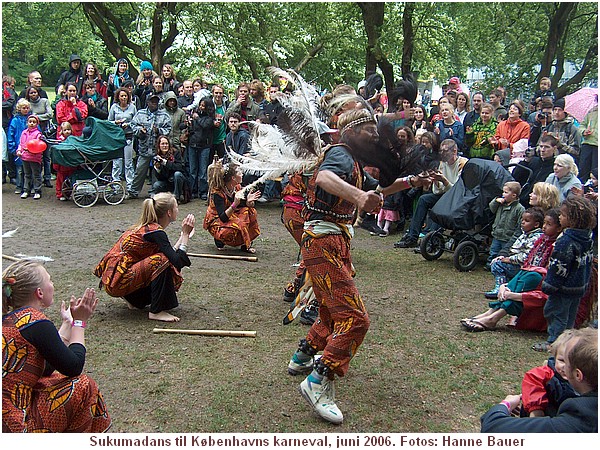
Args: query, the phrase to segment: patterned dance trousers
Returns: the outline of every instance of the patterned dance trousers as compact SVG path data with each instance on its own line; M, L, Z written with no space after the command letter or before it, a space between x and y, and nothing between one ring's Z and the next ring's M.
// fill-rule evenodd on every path
M367 333L370 323L368 314L353 280L353 271L350 253L350 239L342 235L325 235L311 236L306 232L302 248L302 255L305 266L313 281L313 291L320 302L319 317L312 326L307 335L308 343L323 353L321 361L334 373L339 376L344 376L348 370L350 362Z

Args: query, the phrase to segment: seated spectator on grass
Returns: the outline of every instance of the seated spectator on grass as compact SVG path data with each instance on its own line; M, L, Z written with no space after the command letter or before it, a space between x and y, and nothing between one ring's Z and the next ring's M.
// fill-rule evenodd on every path
M521 402L521 395L509 395L501 402L494 406L485 414L481 418L481 433L598 433L598 333L597 329L586 328L573 331L573 336L567 343L565 347L565 376L575 391L581 395L562 401L555 417L531 417L525 418L511 417L511 413L517 410Z
M551 346L550 351L551 355L543 366L536 367L526 372L522 382L522 404L520 412L520 417L555 417L562 402L569 398L574 398L579 395L568 381L565 362L566 357L565 352L567 342L573 337L573 330L565 330Z
M494 330L501 319L507 315L518 317L517 324L521 325L520 329L531 329L545 331L546 323L543 317L542 310L547 298L546 294L541 291L541 284L553 250L554 242L562 230L558 216L558 210L554 209L547 212L544 218L543 234L534 244L521 269L508 283L502 284L499 288L496 301L489 302L489 309L483 313L469 318L461 319L461 325L469 332L480 332Z
M495 279L495 285L493 289L485 293L485 297L491 299L497 298L499 287L514 277L521 268L534 244L542 233L542 227L544 220L544 211L539 208L532 207L524 211L521 220L521 234L508 249L503 248L497 257L492 260L490 270Z

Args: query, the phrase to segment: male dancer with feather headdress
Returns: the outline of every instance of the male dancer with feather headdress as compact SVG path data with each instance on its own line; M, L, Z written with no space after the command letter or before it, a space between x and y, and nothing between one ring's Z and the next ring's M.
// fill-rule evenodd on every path
M359 162L368 160L367 154L377 148L379 136L375 119L367 109L354 109L341 115L338 122L340 133L340 143L328 149L308 182L306 199L303 214L306 219L301 249L303 261L312 279L314 293L321 303L319 316L289 362L288 371L291 375L311 372L299 387L300 392L320 417L335 424L343 423L343 415L335 402L333 376L344 376L348 370L350 362L364 338L370 323L368 314L353 279L354 272L350 252L350 241L354 234L352 226L358 208L371 213L379 208L382 200L380 192L387 194L419 185L422 180L417 176L401 178L383 190L379 190L377 180L364 173ZM320 359L313 358L319 351L324 351Z

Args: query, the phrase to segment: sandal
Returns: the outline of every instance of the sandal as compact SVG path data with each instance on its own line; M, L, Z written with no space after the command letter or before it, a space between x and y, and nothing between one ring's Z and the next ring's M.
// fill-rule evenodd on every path
M472 332L476 332L493 331L494 329L495 328L491 328L484 325L480 322L476 320L471 320L462 325L466 328L467 331Z
M247 253L251 254L255 254L256 253L256 249L252 247L247 247L244 245L242 246L241 247L241 251Z
M531 349L538 352L549 352L551 344L547 342L539 342L541 343L537 343L532 346Z

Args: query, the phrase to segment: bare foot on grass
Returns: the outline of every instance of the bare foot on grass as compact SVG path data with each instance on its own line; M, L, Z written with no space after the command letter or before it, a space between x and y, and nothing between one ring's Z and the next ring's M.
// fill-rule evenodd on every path
M180 318L164 311L155 314L150 312L149 314L149 318L150 320L154 320L166 322L176 322L180 321Z

